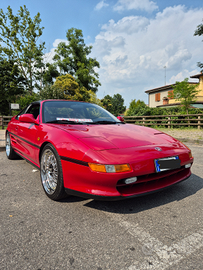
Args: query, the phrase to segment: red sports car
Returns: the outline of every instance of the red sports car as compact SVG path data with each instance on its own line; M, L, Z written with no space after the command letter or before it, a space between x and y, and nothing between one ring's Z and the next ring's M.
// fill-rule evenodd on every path
M132 197L156 191L186 179L191 175L190 168L193 162L191 151L183 144L174 138L154 129L125 123L121 121L102 108L97 105L84 102L57 100L45 100L32 103L11 120L6 131L6 154L9 159L13 159L18 155L30 162L40 170L42 185L47 196L54 200L58 200L69 194L90 198L112 200Z

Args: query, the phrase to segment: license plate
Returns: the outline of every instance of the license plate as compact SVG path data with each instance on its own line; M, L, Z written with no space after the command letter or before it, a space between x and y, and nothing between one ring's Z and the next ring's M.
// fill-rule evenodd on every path
M175 157L169 157L165 158L157 159L154 160L155 164L156 171L157 173L160 172L170 170L176 169L181 167L180 162L180 160L178 156L173 156Z

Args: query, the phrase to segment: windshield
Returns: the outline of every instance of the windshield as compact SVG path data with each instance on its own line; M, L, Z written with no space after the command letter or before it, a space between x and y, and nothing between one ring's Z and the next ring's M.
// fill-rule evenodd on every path
M113 124L122 123L117 118L101 107L95 104L87 103L83 102L67 101L45 101L43 104L43 118L42 118L44 123L75 124Z

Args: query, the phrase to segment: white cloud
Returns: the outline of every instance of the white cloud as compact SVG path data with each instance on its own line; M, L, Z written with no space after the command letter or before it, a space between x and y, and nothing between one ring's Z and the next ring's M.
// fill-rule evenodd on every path
M147 0L119 0L114 7L114 10L120 12L126 10L143 10L149 12L151 12L157 9L158 9L158 7L155 2Z
M200 37L195 37L194 32L197 26L201 23L202 19L203 9L187 9L183 6L180 6L168 7L161 12L158 12L154 18L149 19L145 17L137 16L133 16L125 17L118 21L111 20L106 24L101 27L101 31L96 37L93 46L93 54L100 63L101 67L99 71L102 86L98 93L99 98L103 97L104 92L110 94L119 93L123 95L127 105L134 98L143 100L147 103L147 96L144 91L150 89L164 85L165 79L165 73L164 66L166 66L166 77L167 83L173 83L180 78L184 79L194 70L193 76L198 71L197 62L202 60L202 52L203 44Z
M169 82L172 84L176 82L176 81L180 82L184 80L185 78L189 78L189 81L192 82L196 82L200 81L197 79L193 79L189 77L195 74L198 74L199 72L200 71L196 69L189 72L189 71L185 69L185 70L182 71L178 73L178 74L171 77Z
M47 63L51 63L53 62L53 58L55 54L55 50L60 42L64 42L64 43L68 44L68 41L63 39L56 39L53 43L53 47L50 51L50 52L45 53L43 57L44 58L44 62Z
M56 39L53 43L53 47L56 48L57 47L59 43L63 42L67 44L68 44L68 41L63 39Z
M102 26L102 30L113 31L113 32L122 33L132 34L136 32L144 30L148 26L149 22L149 20L148 19L144 17L134 16L129 16L123 18L116 23L115 22L114 20L110 20L109 23Z
M106 1L101 0L103 1L101 1L96 5L95 10L100 10L104 7L106 7L110 5L104 2Z

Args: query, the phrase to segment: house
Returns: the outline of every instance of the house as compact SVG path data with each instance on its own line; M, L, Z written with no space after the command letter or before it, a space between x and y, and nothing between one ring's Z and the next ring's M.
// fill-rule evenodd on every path
M149 90L148 90L144 92L148 94L148 101L149 107L158 107L175 106L180 105L180 101L176 101L174 98L169 98L169 93L173 93L173 91L175 84L170 84L172 85L167 85ZM189 77L192 78L199 79L199 83L198 87L197 89L199 90L195 103L192 104L193 107L199 108L203 108L203 74L202 73ZM198 84L198 83L194 82L189 82L189 84Z

